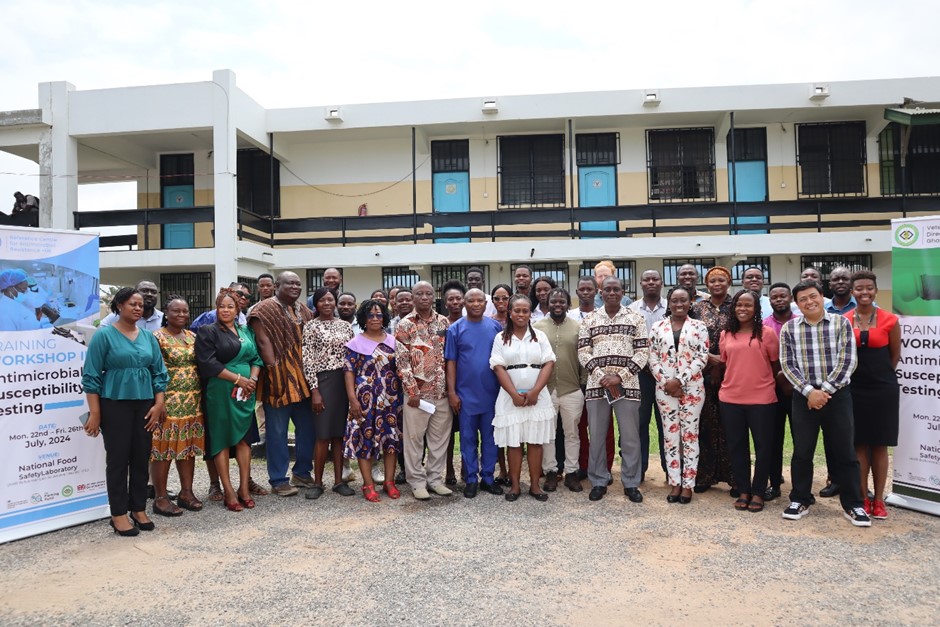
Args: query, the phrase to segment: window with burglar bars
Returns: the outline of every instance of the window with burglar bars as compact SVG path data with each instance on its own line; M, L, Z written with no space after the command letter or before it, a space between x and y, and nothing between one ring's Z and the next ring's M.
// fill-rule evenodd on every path
M165 305L166 299L171 295L179 295L187 300L190 310L191 319L195 319L199 315L215 307L215 295L212 283L212 274L208 272L189 272L185 273L164 273L160 275L160 287L161 297L160 304Z
M743 275L746 270L753 267L761 270L764 278L764 291L766 292L772 282L770 272L770 256L753 256L740 261L730 268L732 276L732 287L743 287Z
M431 158L432 172L469 172L469 140L463 140L451 140L435 141L431 142Z
M324 268L320 269L306 269L306 288L308 296L312 295L315 290L323 286L323 275L328 268ZM342 281L339 287L339 292L343 291ZM342 276L343 268L337 268Z
M531 268L533 284L538 277L543 276L549 276L556 282L557 286L570 291L568 285L568 264L563 262L554 263L550 262L543 262L539 263L526 263L512 264L510 270L510 276L514 278L515 269L520 266L526 266ZM515 286L510 281L510 285Z
M714 128L681 129L647 130L647 161L649 181L649 201L654 202L716 201L714 135Z
M910 133L903 186L901 179L901 139L906 127L892 122L879 134L879 150L881 177L881 193L885 196L916 195L927 195L940 194L940 125L916 126L910 127Z
M698 274L697 285L697 289L702 289L704 282L704 276L708 269L716 265L716 258L674 258L674 259L663 259L663 275L664 289L668 291L668 289L678 284L677 280L679 268L684 265L689 264L695 267Z
M757 128L739 128L735 129L733 137L734 143L734 154L732 157L731 148L732 133L729 131L727 138L728 159L736 161L766 161L767 157L766 128L762 127Z
M565 190L564 135L553 135L502 136L498 138L498 146L499 206L565 206Z
M487 294L492 287L489 281L489 266L485 265L443 265L441 266L432 266L431 271L431 283L435 290L439 291L442 285L447 282L453 280L459 280L466 288L466 273L471 268L477 268L483 271L484 284Z
M280 217L280 162L275 158L272 172L271 161L269 154L259 149L238 149L237 156L237 206L257 215L268 217ZM272 175L273 173L273 199L272 196Z
M864 122L842 122L838 123L796 124L798 177L799 187L797 196L806 197L835 196L866 196L866 147L865 142L866 128Z
M620 138L619 133L597 133L595 134L579 134L576 138L576 165L581 166L616 165L620 163L620 154L619 150Z
M865 269L870 270L872 266L872 256L868 254L849 254L845 255L823 255L801 256L801 262L800 271L808 267L814 267L819 271L823 284L825 297L831 297L832 293L829 284L830 273L835 267L845 266L852 272Z
M408 266L398 266L394 267L382 267L382 289L387 291L394 287L399 286L405 287L411 289L415 283L421 280L419 274L415 271L411 270Z
M616 269L615 276L622 280L624 285L625 294L632 298L636 293L636 262L631 260L611 260ZM580 275L593 276L595 267L600 260L587 260L583 261L579 270ZM572 293L573 301L577 300L576 296Z

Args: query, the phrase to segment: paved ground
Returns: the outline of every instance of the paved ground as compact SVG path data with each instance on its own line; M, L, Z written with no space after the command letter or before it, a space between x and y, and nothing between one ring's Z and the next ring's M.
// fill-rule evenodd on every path
M405 488L402 500L369 504L360 497L342 498L328 491L321 499L262 497L255 510L232 514L217 504L175 519L157 518L158 530L132 539L115 537L104 520L0 546L0 622L4 625L328 624L483 625L650 624L937 624L940 608L936 587L940 577L940 519L889 507L890 518L869 529L855 529L842 517L836 500L822 498L803 521L784 521L779 515L785 504L775 500L760 514L734 512L726 489L695 496L691 506L666 504L663 477L657 468L643 486L646 500L640 505L629 503L617 486L598 504L562 488L545 504L524 496L515 504L482 492L474 501L457 496L418 503ZM197 493L206 493L205 470L197 474ZM263 462L255 462L254 477L264 477Z

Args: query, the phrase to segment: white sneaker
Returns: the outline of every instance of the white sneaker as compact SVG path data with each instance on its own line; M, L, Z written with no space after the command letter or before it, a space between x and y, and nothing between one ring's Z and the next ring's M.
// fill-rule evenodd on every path
M798 520L807 515L809 511L809 506L798 502L791 502L789 506L784 511L781 516L785 519L794 520Z
M436 494L440 496L451 496L454 492L442 484L438 484L430 487L430 489Z
M854 526L863 527L872 527L871 519L861 506L844 510L844 515Z
M413 489L413 495L415 499L422 501L428 500L431 498L428 490L422 487L418 487L420 488Z
M346 483L351 481L355 481L357 478L356 474L349 465L349 461L347 459L344 463L342 473L342 481Z
M384 470L382 469L373 469L372 474L374 483L384 483L385 479Z

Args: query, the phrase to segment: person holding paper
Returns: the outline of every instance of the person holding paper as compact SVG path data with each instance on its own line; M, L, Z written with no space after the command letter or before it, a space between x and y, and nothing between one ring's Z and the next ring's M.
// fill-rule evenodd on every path
M647 363L649 354L648 335L645 319L622 304L623 284L619 278L611 276L604 280L602 292L604 305L583 321L579 330L578 351L579 361L588 374L585 394L590 435L588 478L593 486L589 496L590 501L598 501L606 495L611 476L607 462L605 438L611 423L611 412L615 413L619 428L621 456L621 479L625 495L634 503L642 502L643 497L638 487L641 480L642 466L639 433L639 403L641 396L638 374Z
M254 410L256 385L262 364L251 328L235 323L240 307L238 296L229 288L221 290L216 300L216 321L201 328L196 338L196 359L204 385L204 394L209 437L206 448L213 459L222 484L224 502L227 509L236 512L256 507L250 493L251 444L259 440ZM236 494L229 472L230 450L233 446L241 480Z
M397 327L395 336L397 345L396 352L397 369L404 391L403 422L403 445L406 480L416 500L428 500L430 496L428 489L441 496L450 496L453 492L443 484L447 448L453 422L446 394L444 350L448 319L434 311L435 292L428 281L419 281L412 289L414 310L403 317ZM426 467L423 461L425 441L428 449Z

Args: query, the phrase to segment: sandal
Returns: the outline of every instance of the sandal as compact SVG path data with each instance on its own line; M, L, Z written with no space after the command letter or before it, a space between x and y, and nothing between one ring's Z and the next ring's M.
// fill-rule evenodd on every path
M378 494L375 489L374 484L370 484L361 488L365 499L371 502L379 502L380 498Z
M249 494L257 496L265 496L269 494L269 491L260 485L250 478L249 481Z
M764 501L752 500L748 506L748 511L754 513L761 512L764 508Z
M225 507L229 510L233 512L241 512L244 508L240 502L236 500L235 502L229 503L225 503Z
M219 483L215 483L210 485L208 496L208 500L215 502L219 502L224 500L223 492Z
M155 497L152 507L152 511L156 514L167 517L175 517L183 514L183 510L176 506L168 496L161 496L156 498ZM169 503L170 508L164 509L157 506L157 502L165 501Z
M397 499L400 498L400 492L395 485L395 481L387 481L383 483L384 490L389 497L393 499Z
M245 499L239 496L237 501L246 508L251 509L255 508L255 503L253 499L249 498Z
M746 495L742 494L734 503L734 508L739 511L744 511L748 510L750 502L750 495Z

